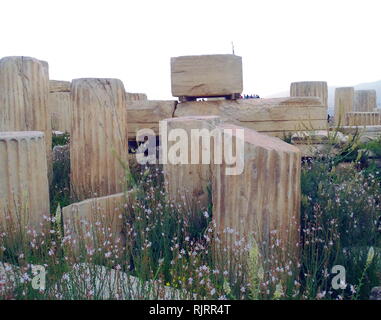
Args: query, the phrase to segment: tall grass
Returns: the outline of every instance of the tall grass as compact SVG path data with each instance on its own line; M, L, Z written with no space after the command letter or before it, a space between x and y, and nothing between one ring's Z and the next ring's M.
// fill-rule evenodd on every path
M2 275L0 266L0 299L145 299L161 298L208 299L367 299L372 286L381 284L380 269L380 200L381 194L379 181L367 164L371 159L361 162L358 158L362 147L352 139L339 153L328 153L314 160L303 161L302 172L302 190L300 258L282 262L277 260L279 248L275 229L270 244L265 244L271 251L263 255L262 244L254 242L254 235L249 235L228 245L223 239L225 235L218 233L212 214L212 203L196 212L191 201L184 194L184 201L174 203L168 199L161 167L131 165L126 170L126 180L133 189L133 196L127 197L121 217L123 221L124 242L115 241L109 226L98 222L88 225L88 232L73 233L67 229L61 234L60 212L45 219L45 226L41 233L26 227L20 234L20 226L17 221L6 225L0 221L0 260L4 263ZM39 291L32 288L32 264L44 265L48 271L46 289ZM333 290L331 269L337 264L345 267L347 285L345 289ZM374 247L374 256L370 261L367 254Z

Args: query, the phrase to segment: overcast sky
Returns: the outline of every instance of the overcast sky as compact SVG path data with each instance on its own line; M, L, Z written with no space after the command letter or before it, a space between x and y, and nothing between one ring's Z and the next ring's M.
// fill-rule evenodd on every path
M65 80L82 77L109 77L122 79L128 92L146 92L150 99L170 99L170 56L200 54L231 53L231 42L234 41L235 53L243 57L244 93L256 93L262 96L287 90L291 81L323 80L334 86L354 85L363 82L381 80L381 0L253 0L249 1L167 0L146 1L112 0L103 1L69 0L62 1L50 0L0 0L0 56L20 55L31 56L50 62L50 79Z

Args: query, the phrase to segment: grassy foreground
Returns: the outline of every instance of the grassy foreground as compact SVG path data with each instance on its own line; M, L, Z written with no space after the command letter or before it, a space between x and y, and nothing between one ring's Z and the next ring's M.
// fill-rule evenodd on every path
M212 204L198 212L192 210L193 206L185 197L181 204L168 201L161 166L140 167L135 165L126 170L126 179L134 191L134 201L127 199L120 217L123 222L126 242L114 242L107 226L94 223L83 239L62 229L61 211L55 209L57 203L68 204L68 168L55 167L55 180L56 190L52 197L53 215L45 218L44 232L21 230L18 222L10 219L0 227L0 299L149 299L160 298L207 299L368 299L371 288L381 284L381 230L380 225L381 175L377 158L381 155L381 140L365 144L359 142L358 137L354 137L337 153L329 152L314 160L310 159L303 162L302 173L302 197L300 251L301 256L296 266L293 259L281 263L274 258L278 247L276 238L271 249L275 252L265 259L252 236L236 242L233 247L224 246L216 232L212 214ZM35 265L43 266L47 272L45 290L33 290L32 283L36 274ZM341 289L333 289L332 284L335 274L331 269L337 265L343 266L346 272L345 283ZM86 247L76 250L77 244L91 241Z

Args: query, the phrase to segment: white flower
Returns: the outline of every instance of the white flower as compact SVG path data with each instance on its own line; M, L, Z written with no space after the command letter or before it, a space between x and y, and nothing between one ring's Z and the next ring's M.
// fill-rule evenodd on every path
M369 265L372 263L374 256L374 249L375 248L371 247L370 246L367 257L366 264Z
M321 299L325 297L326 293L326 291L321 291L323 292L319 292L316 297L317 299Z

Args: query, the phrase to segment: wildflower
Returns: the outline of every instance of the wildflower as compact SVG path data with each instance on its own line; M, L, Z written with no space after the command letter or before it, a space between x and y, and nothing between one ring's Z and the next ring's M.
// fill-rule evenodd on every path
M374 248L372 247L370 247L368 253L367 257L366 264L369 265L372 263L374 256Z
M283 296L284 296L283 288L281 284L282 283L278 283L276 286L276 288L274 294L274 299L279 299Z
M209 216L209 214L206 210L203 214L205 218L208 218Z
M356 293L356 290L354 286L352 285L350 285L350 290L352 294Z

